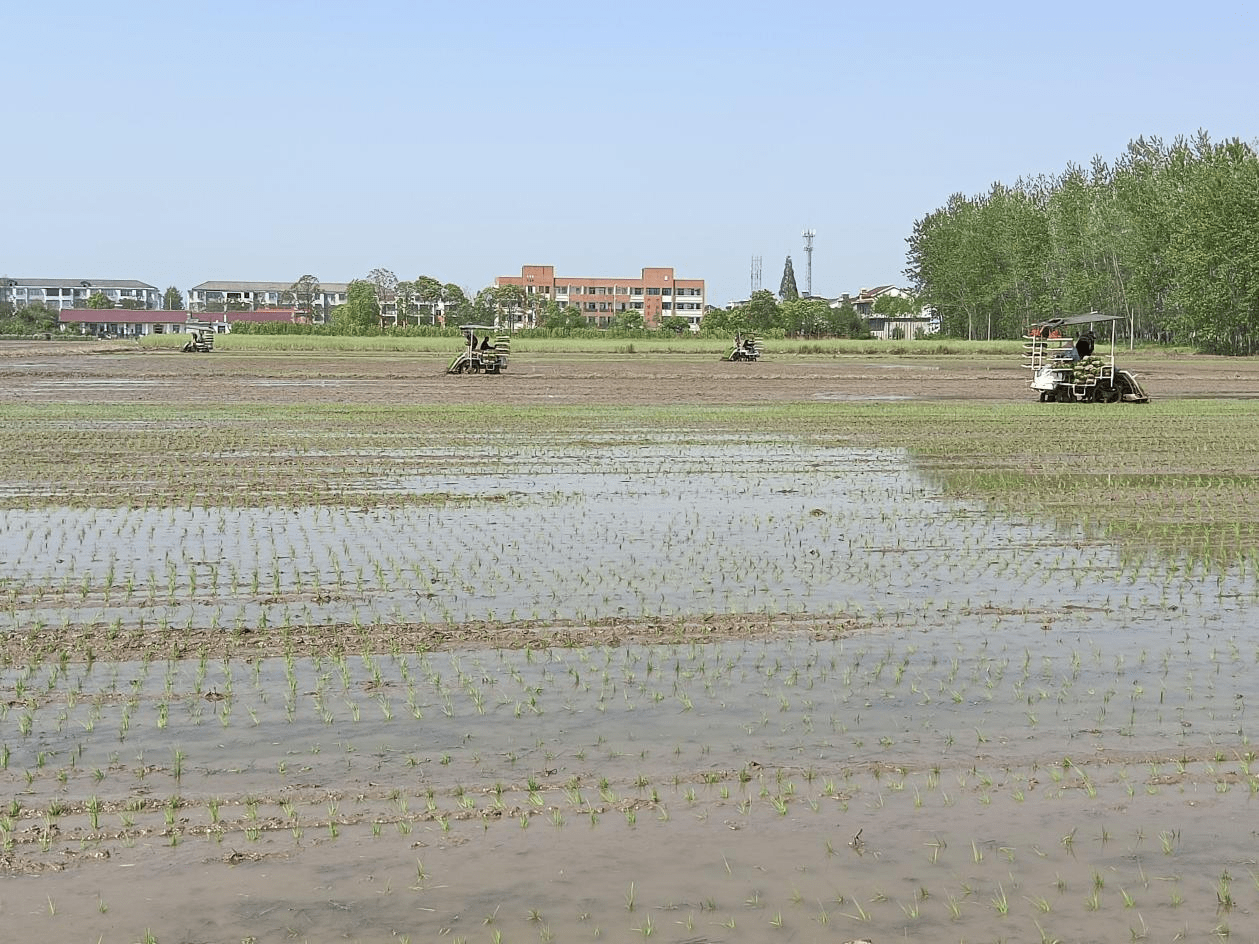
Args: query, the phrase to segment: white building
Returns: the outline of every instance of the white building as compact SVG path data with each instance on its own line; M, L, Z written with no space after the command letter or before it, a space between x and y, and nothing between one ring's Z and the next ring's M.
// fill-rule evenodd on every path
M187 294L187 306L190 311L198 313L235 309L252 311L267 308L291 307L295 302L292 282L207 281L190 288ZM314 318L318 321L326 320L333 308L346 303L348 296L348 283L320 283L320 290L312 300Z
M131 307L149 310L161 309L162 293L156 286L134 280L88 279L40 279L0 277L0 301L6 301L18 308L37 303L55 311L86 307L89 297L100 292L117 308L125 302Z

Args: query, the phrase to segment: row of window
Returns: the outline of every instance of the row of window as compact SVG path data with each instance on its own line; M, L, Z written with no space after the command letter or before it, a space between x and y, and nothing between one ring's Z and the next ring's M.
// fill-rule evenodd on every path
M596 296L613 295L628 295L638 297L644 296L644 287L637 286L630 287L622 286L561 286L556 286L556 294L560 296L575 295L592 295ZM693 288L648 287L645 292L649 296L678 296L699 297L703 295L702 289Z
M130 289L114 289L110 288L98 289L65 287L61 288L35 288L15 286L13 290L15 296L24 293L27 298L33 298L41 295L46 298L64 298L86 297L96 291L111 297L136 298L146 294L155 296L156 292L142 293L138 290Z
M621 311L626 310L626 303L588 302L581 306L584 311L590 312L597 311L604 312L616 310ZM677 303L663 302L660 307L665 311L675 310L682 311L700 310L701 306L699 303ZM642 301L634 301L629 303L630 309L640 310L644 307Z

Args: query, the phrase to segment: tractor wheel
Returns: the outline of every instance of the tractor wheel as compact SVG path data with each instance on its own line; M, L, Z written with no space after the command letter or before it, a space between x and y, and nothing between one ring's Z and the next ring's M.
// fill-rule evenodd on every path
M1074 396L1070 386L1063 385L1057 388L1054 393L1056 402L1061 403L1070 403L1074 402Z
M1109 404L1118 402L1121 398L1122 392L1118 386L1114 384L1103 384L1099 383L1095 389L1094 398L1096 402Z

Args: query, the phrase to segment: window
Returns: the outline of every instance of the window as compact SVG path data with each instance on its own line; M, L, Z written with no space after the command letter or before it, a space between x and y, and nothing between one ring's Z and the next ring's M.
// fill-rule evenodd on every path
M634 301L630 303L632 309L637 310L643 310L643 303L640 301Z
M672 296L672 289L668 287L661 289L661 294L665 296Z
M643 296L643 291L642 287L636 286L631 288L631 296Z
M662 302L662 310L671 310L672 306L670 302Z
M647 295L652 296L659 296L661 293L661 289L659 288L652 287L647 289Z

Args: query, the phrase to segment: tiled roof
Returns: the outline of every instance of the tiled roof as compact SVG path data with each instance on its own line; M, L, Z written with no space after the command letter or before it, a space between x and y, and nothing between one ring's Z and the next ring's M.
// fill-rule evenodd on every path
M295 283L291 282L255 281L206 281L190 288L189 292L209 291L232 292L283 292L290 291ZM320 290L326 293L348 293L348 283L320 282Z
M157 287L137 280L87 279L47 279L13 278L8 281L13 281L17 286L28 287L83 288L83 281L88 282L91 290L104 289L149 289L157 292Z
M63 324L74 323L98 324L102 323L119 324L185 324L188 320L188 312L181 310L170 311L119 309L64 309L59 312L59 322Z

